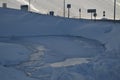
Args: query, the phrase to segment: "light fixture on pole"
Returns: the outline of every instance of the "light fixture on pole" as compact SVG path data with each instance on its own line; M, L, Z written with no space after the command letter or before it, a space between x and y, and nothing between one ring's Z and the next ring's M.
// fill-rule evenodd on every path
M116 19L116 0L114 0L114 22Z
M105 11L103 11L103 19L105 19Z

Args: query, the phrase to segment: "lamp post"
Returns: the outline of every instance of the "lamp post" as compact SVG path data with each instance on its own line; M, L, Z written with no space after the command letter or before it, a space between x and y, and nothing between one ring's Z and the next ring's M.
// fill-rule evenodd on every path
M114 22L116 19L116 0L114 0Z
M63 2L63 15L65 18L65 0Z

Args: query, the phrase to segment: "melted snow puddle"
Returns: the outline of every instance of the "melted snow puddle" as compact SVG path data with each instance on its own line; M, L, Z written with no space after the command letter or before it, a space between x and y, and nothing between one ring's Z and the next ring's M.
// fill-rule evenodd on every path
M88 63L90 58L73 58L69 59L64 60L66 61L54 63L50 64L51 67L62 67L71 66L84 63Z

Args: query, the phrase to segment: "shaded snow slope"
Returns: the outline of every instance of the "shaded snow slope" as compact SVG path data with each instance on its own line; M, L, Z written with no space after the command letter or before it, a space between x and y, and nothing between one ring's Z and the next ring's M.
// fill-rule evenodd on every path
M6 75L9 79L13 80L15 79L17 80L22 79L20 78L27 80L27 79L31 80L31 78L34 80L36 79L41 80L96 80L118 80L120 79L119 74L120 76L120 63L119 65L120 57L120 52L119 48L120 44L120 39L119 35L120 31L120 23L116 23L100 21L80 20L72 19L68 19L57 17L50 16L46 15L42 15L34 13L25 12L16 10L8 9L4 9L0 8L0 57L1 55L0 64L0 79L6 79ZM21 75L19 79L17 75ZM8 65L8 61L10 62L10 65ZM14 72L13 74L12 76L12 72Z
M115 47L117 47L120 39L118 34L120 29L119 27L119 23L114 24L111 22L101 22L103 21L97 22L86 20L82 20L68 19L56 17L49 16L45 15L41 15L34 13L24 12L16 10L6 9L0 9L0 16L1 18L0 23L1 27L0 32L0 36L5 36L9 37L14 36L32 36L49 35L66 35L83 36L88 38L95 39L101 41L103 41L101 42L108 45L109 49L116 48L114 49L118 49ZM113 37L114 35L114 39Z
M98 41L81 37L69 36L41 36L17 37L14 36L14 38L6 37L0 38L1 42L5 42L13 44L18 44L23 46L33 53L31 54L30 54L28 59L25 61L20 62L16 65L13 66L22 71L29 77L30 77L41 80L56 80L60 78L61 79L73 79L77 80L87 78L83 74L83 76L79 73L76 72L76 70L72 71L68 69L70 67L71 70L73 66L75 67L82 64L88 63L96 56L103 53L104 51L104 46ZM8 55L10 54L5 54ZM18 61L17 59L16 61ZM10 64L9 66L11 66ZM66 72L67 70L67 74ZM6 64L7 66L7 63ZM59 71L60 70L62 71Z
M35 79L29 78L23 74L25 73L18 70L11 67L10 68L4 67L0 65L0 79L3 80L37 80Z
M69 2L69 4L72 4L71 13L71 17L77 17L78 19L79 15L78 10L80 7L82 10L82 17L86 18L90 18L90 14L87 14L87 9L93 8L91 9L97 9L98 17L98 18L102 18L103 11L106 11L106 17L109 18L113 18L113 8L114 10L113 5L114 4L113 1L115 0L103 0L105 1L97 0L89 0L91 1L87 0L66 0L66 6ZM55 15L59 15L63 16L63 0L49 0L51 1L47 0L31 0L32 6L31 4L31 9L34 11L46 14L50 11L52 10L55 11ZM21 4L28 4L28 0L0 0L0 5L4 2L8 3L8 7L17 8L19 9ZM120 19L120 15L119 17L120 11L119 12L120 7L120 0L117 0L117 18ZM67 15L67 7L66 9L66 17Z
M1 43L0 41L0 64L5 65L9 65L7 66L12 65L14 65L19 63L23 61L27 61L25 60L28 59L28 55L30 55L30 51L25 48L24 46L16 44L5 43Z

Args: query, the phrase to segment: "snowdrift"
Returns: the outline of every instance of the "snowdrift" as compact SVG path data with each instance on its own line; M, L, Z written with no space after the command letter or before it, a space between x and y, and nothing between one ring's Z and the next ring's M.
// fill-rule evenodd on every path
M119 48L120 44L120 39L119 35L120 31L120 23L115 23L111 22L83 20L83 19L79 20L75 19L68 19L64 18L38 14L30 12L26 12L18 10L8 9L4 9L0 8L0 63L0 79L7 80L20 80L18 79L28 80L26 79L33 80L37 79L40 80L94 80L118 80L120 79L119 74L120 76L120 63L119 65L120 57L120 52ZM8 76L8 78L5 77Z

